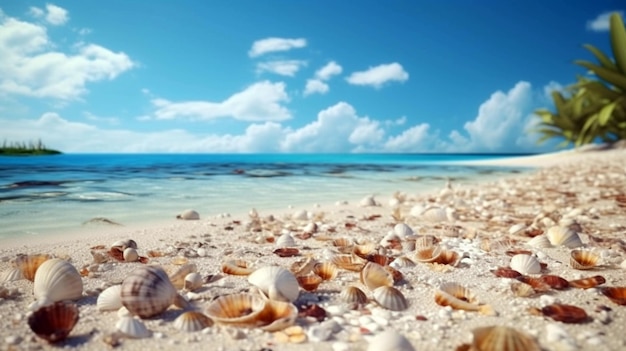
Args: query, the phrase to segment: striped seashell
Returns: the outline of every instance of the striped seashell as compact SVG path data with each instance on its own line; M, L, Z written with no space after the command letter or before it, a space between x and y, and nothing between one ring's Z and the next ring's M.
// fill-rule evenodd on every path
M189 263L181 266L173 273L169 277L169 279L173 285L177 289L182 289L185 285L185 279L188 274L192 273L197 272L197 268L195 264Z
M475 351L540 351L541 349L536 340L535 340L529 335L512 328L504 326L490 326L486 327L477 328L472 331L473 335L473 340L470 348Z
M569 286L576 288L583 289L587 289L596 287L596 286L604 284L606 281L604 277L599 275L595 275L597 276L590 277L574 280L569 281Z
M315 274L310 274L302 276L297 276L296 278L300 287L305 290L308 291L315 291L322 282L323 280L321 277Z
M437 245L439 241L435 236L429 235L424 235L426 236L421 236L415 239L415 250L417 250L432 247Z
M477 311L481 314L488 315L495 315L496 313L490 305L480 305L475 295L468 289L456 283L443 283L435 293L435 301L438 305L445 306L449 306L454 309L470 311Z
M247 326L254 325L258 320L258 316L265 307L266 301L261 296L241 293L239 294L223 295L214 300L210 303L205 311L207 316L217 323L226 325L237 326Z
M366 261L355 255L347 255L344 254L340 255L334 255L331 261L338 267L347 270L356 272L360 272L365 265Z
M265 302L265 306L258 316L256 324L259 325L261 330L272 332L282 330L295 324L295 322L298 316L298 308L291 303L282 301L269 300Z
M408 257L406 256L400 256L388 265L396 269L401 269L405 268L414 267L415 266L415 262Z
M392 286L394 282L392 274L380 265L376 263L372 262L368 262L360 272L360 280L368 289L372 291L381 286Z
M338 247L353 246L354 244L354 242L350 239L343 237L342 238L338 238L333 240L332 242L333 246Z
M152 333L145 325L142 321L134 317L130 316L126 316L120 318L116 323L115 328L125 336L131 338L138 339L151 337Z
M160 314L177 301L178 295L176 289L163 269L156 266L147 266L136 269L123 281L120 294L123 306L127 308L131 314L144 318L149 318Z
M47 306L42 307L33 312L28 318L28 324L30 328L37 336L46 340L51 343L59 342L67 338L78 321L79 317L79 311L77 305L70 302L60 301Z
M439 245L433 245L435 246L422 247L417 247L415 253L415 260L422 263L431 263L435 261L441 254L443 250Z
M255 271L248 276L248 282L261 290L269 299L282 301L293 302L299 297L299 285L295 276L287 269L277 266L266 266Z
M607 297L613 302L620 305L626 305L626 287L624 286L618 286L616 287L605 287L600 289L600 291L603 295Z
M519 281L526 284L530 285L535 291L540 292L546 292L550 290L551 286L547 284L544 280L540 278L536 278L522 275L522 276L515 278Z
M447 208L445 208L434 206L428 206L419 214L419 218L431 222L441 222L448 221L449 218L448 213L449 212Z
M288 233L287 233L278 237L277 241L276 239L275 245L282 248L287 247L295 247L296 243L292 235Z
M394 330L388 330L380 333L374 336L368 346L367 351L415 351L415 349L408 340L401 334Z
M250 275L254 270L251 265L247 261L240 259L236 259L232 260L225 261L222 265L222 272L232 275Z
M341 292L339 297L341 301L352 306L356 306L363 305L368 301L367 295L359 288L355 286L348 286L343 288Z
M337 276L338 272L338 268L334 263L326 261L327 262L322 262L316 263L313 267L313 273L319 276L324 280L332 280Z
M570 248L576 248L582 246L583 244L577 232L572 229L568 227L558 226L554 226L549 228L546 234L551 244L555 246L564 246Z
M372 294L374 299L381 307L394 311L402 311L408 309L408 302L402 293L397 289L391 286L380 286L373 290Z
M527 242L528 245L533 247L536 248L548 248L553 247L553 246L547 236L542 234L534 237Z
M58 259L49 259L41 264L37 270L34 279L33 292L38 302L37 306L42 306L54 302L66 300L76 300L82 298L83 286L82 277L75 267L70 263L64 260Z
M449 250L441 250L440 254L432 261L434 263L452 266L455 267L458 265L461 259L461 255L455 251Z
M597 266L600 260L600 256L597 252L590 250L586 250L576 249L571 251L570 258L570 266L575 269L580 270L586 270L594 268Z
M374 243L364 243L366 244L362 244L354 246L352 252L359 257L360 257L366 260L369 255L377 253L376 251L377 245Z
M213 325L213 321L209 317L202 313L198 311L187 311L178 316L174 321L173 324L176 329L187 332L191 332L200 331L204 329Z
M121 300L121 291L122 285L114 285L102 291L98 296L96 304L99 311L114 311L118 310L123 306Z
M25 279L25 277L22 272L19 268L11 268L1 273L0 278L0 283L5 282L15 281L23 279Z
M540 273L541 269L540 263L535 256L524 254L519 254L512 257L510 263L510 268L519 272L522 274L536 274Z
M50 255L44 254L36 254L32 255L23 255L19 256L15 259L14 264L22 273L23 277L28 280L33 281L37 270L44 262L52 258Z

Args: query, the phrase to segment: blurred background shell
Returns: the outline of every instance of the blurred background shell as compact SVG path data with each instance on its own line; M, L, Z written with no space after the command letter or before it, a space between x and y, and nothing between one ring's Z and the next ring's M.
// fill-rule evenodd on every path
M37 270L44 262L52 258L52 256L45 254L35 254L31 255L23 255L19 256L15 259L14 264L22 273L23 277L31 281L33 281Z
M541 349L535 340L529 335L512 328L504 326L490 326L473 329L472 334L473 332L472 350L479 351L540 351Z

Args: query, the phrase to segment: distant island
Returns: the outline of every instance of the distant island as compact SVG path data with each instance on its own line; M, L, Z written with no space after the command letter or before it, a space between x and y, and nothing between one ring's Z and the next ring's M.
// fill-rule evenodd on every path
M43 144L41 140L37 140L36 142L8 142L5 140L0 148L0 156L30 156L51 155L55 155L63 153L53 149L49 149Z

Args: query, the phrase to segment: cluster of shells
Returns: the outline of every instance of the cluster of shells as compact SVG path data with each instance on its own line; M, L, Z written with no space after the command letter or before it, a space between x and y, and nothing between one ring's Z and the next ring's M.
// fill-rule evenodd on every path
M103 334L102 340L115 347L125 338L147 338L155 335L148 321L162 318L173 332L190 333L215 329L226 330L234 339L251 331L269 334L268 344L336 341L357 342L367 340L367 350L414 350L418 336L398 325L439 319L447 315L476 321L466 344L454 345L459 350L529 350L552 349L539 343L537 332L530 334L512 326L496 326L496 317L510 312L490 301L494 294L503 294L507 300L523 301L523 315L530 319L568 324L591 323L601 315L588 307L560 301L561 294L576 291L593 294L604 312L626 306L626 287L604 277L609 270L623 270L626 245L619 235L602 235L608 231L626 233L623 200L626 196L624 169L609 168L602 175L572 167L539 171L530 176L503 180L491 187L463 188L448 184L437 194L419 198L396 192L387 206L370 196L358 204L367 208L364 217L349 216L338 220L319 212L298 211L285 217L263 216L253 209L245 220L227 219L216 235L233 235L226 248L211 245L211 234L154 248L140 249L134 240L122 240L109 245L96 245L89 250L93 261L74 266L71 261L46 254L21 255L11 260L12 268L0 274L0 282L32 280L32 297L27 321L33 333L49 342L60 342L70 336L90 295L98 296L93 303L99 312L116 316L111 332ZM84 290L85 282L108 275L107 270L126 270L125 278L93 292ZM493 284L495 292L482 291L470 278L461 279L477 261L490 262L480 278ZM568 180L586 191L573 194L558 172L570 172ZM615 227L602 226L597 219L603 215L617 218ZM179 218L198 220L197 212L185 211ZM6 292L4 299L16 299L20 292ZM611 323L610 317L601 321L602 325Z

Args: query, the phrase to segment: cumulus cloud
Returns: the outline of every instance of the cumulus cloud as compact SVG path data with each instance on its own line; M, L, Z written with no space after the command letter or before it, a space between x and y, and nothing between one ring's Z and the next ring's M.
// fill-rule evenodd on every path
M194 120L208 120L223 117L229 117L244 121L281 121L291 118L290 111L281 104L290 101L283 82L274 83L267 81L263 81L251 85L241 91L234 94L222 102L196 101L173 102L163 99L153 99L152 103L156 109L154 115L156 119L165 119L188 118Z
M306 39L302 38L298 38L294 39L286 38L271 37L255 41L252 46L248 53L249 57L257 57L269 53L273 52L288 51L292 49L301 48L306 47L307 43Z
M257 64L257 72L260 73L264 72L268 72L280 75L293 77L302 67L306 66L307 62L300 60L276 60L274 61L261 62Z
M36 18L44 18L47 23L52 25L57 26L63 25L69 21L69 14L67 10L55 5L51 4L47 4L45 11L42 9L34 6L29 8L29 14Z
M382 87L385 83L393 81L403 82L409 79L409 75L399 63L391 63L389 64L382 64L375 67L371 67L365 71L354 72L346 79L350 84L372 86L376 88Z
M91 82L115 79L118 75L136 66L124 52L114 52L104 47L94 44L86 44L76 45L76 52L69 54L52 50L54 44L50 41L45 27L8 17L0 18L0 82L0 93L45 98L68 100L76 99L87 92L86 85Z
M343 68L334 61L332 61L327 64L318 70L316 71L315 76L317 79L322 80L329 80L332 76L337 75L342 73Z
M610 15L615 12L616 12L623 16L623 11L611 11L609 12L605 12L598 15L595 19L587 21L587 29L592 31L599 32L609 31L610 25L609 26L610 19Z
M307 96L315 93L324 94L328 92L329 88L328 84L327 84L322 81L318 79L308 79L305 87L304 96Z

